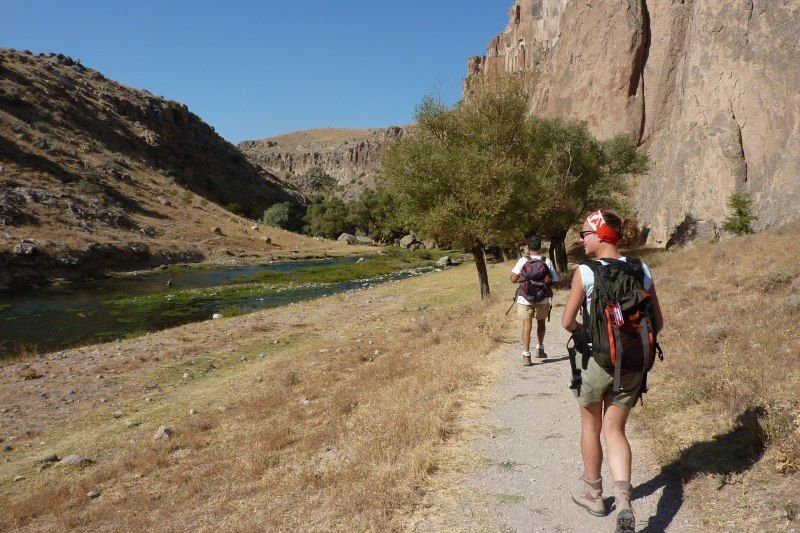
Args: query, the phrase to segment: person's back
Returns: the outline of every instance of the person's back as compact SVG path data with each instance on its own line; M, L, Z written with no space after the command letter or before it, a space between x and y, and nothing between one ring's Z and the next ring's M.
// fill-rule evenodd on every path
M527 244L528 252L526 256L519 259L512 270L511 278L512 282L533 287L524 291L518 290L516 295L517 315L522 320L522 332L523 364L527 366L532 365L530 346L533 319L537 320L537 358L547 358L544 343L544 339L546 332L546 320L550 317L551 305L551 294L549 285L558 281L558 276L550 260L541 255L541 241L535 237L529 239ZM532 294L538 289L546 289L543 296L539 294Z
M627 418L645 384L646 372L622 372L597 363L606 361L599 352L600 336L596 327L594 333L588 332L593 345L584 348L593 352L581 369L577 389L573 386L581 412L581 450L584 466L583 489L573 495L573 501L594 515L605 516L606 510L602 495L602 482L600 471L603 455L600 439L600 431L604 433L617 501L617 532L634 532L635 521L630 502L631 488L631 451L625 432ZM617 248L618 242L633 241L639 233L634 222L624 221L617 215L608 211L596 211L587 218L580 233L586 255L595 258L596 263L585 262L576 269L561 324L575 336L583 337L600 311L596 299L607 296L606 287L598 284L597 276L616 263L620 271L637 273ZM651 305L654 324L653 338L664 325L651 273L642 262L641 269L642 301L635 300L636 295L631 295L633 305ZM613 333L630 319L623 316L619 302L610 302L606 308L605 322L614 321ZM584 325L575 321L580 307L584 307Z

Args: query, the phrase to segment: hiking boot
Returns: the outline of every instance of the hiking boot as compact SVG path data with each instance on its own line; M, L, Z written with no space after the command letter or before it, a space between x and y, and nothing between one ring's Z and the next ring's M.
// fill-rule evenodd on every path
M523 352L523 366L533 366L533 364L531 360L531 354L528 350L528 352Z
M583 475L581 479L583 487L580 491L573 493L572 498L576 504L586 509L592 516L602 517L607 515L606 509L602 494L602 478L595 481L589 481Z
M543 347L541 348L539 348L538 351L537 358L542 359L544 359L548 357Z
M615 501L615 505L617 512L615 533L635 533L635 518L630 501L632 487L629 482L614 482Z

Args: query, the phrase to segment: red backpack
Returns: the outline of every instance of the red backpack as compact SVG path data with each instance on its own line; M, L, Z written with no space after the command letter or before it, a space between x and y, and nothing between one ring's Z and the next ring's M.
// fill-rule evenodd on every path
M552 297L553 293L549 286L551 281L550 270L544 261L540 259L529 259L523 266L520 273L523 280L517 287L516 295L524 298L531 304L535 304L543 301L547 298Z

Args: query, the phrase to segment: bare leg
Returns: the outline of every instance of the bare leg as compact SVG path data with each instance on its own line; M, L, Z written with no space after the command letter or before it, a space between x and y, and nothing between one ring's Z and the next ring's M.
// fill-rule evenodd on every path
M544 339L546 330L546 320L537 320L537 331L538 345L543 346Z
M631 478L631 465L632 461L630 445L625 434L625 428L629 413L629 411L612 404L607 406L602 426L607 448L608 460L614 481L624 481L629 482Z
M581 424L581 451L584 464L584 469L585 475L588 480L599 480L601 476L601 466L603 455L600 439L600 435L603 422L602 419L602 402L598 402L585 407L580 406Z
M524 352L530 351L530 345L532 326L532 318L522 318L522 343Z

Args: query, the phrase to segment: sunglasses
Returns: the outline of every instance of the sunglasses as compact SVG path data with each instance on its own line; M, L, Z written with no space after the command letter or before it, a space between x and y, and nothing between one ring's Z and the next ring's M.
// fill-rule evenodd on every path
M596 233L595 231L590 231L586 230L588 231L581 231L579 232L580 238L581 240L585 239L588 235Z

